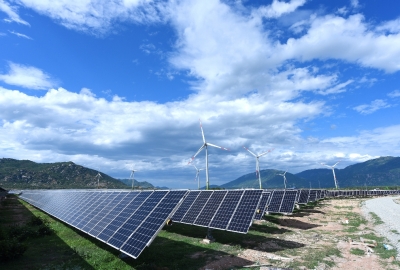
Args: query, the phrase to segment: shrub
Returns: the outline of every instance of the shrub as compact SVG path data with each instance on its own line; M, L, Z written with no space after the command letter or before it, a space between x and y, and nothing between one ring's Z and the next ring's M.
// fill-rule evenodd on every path
M7 261L15 259L23 255L27 248L27 246L21 243L20 243L15 239L6 239L0 241L0 261Z

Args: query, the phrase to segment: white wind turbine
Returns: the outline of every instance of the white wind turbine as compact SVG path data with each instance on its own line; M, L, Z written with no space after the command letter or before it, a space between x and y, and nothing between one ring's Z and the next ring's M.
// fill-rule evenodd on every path
M199 174L201 170L205 170L203 168L199 169L193 164L193 165L196 170L196 175L195 180L197 180L198 184L198 188L200 191L200 187Z
M260 154L255 154L249 150L249 149L244 146L243 147L243 148L253 155L256 159L256 176L258 175L260 189L262 189L261 176L260 176L259 159L260 157L272 151L274 149L272 149Z
M287 171L286 171L282 174L277 174L283 176L284 180L284 188L286 189L287 184L287 180L285 175Z
M336 177L335 173L334 168L340 161L339 161L332 166L327 165L323 163L320 164L322 165L332 169L334 180L336 190L337 188L338 190L338 186Z
M206 170L205 168L206 174L206 188L208 191L209 187L209 179L208 160L208 146L210 146L218 148L225 150L229 150L228 149L206 142L202 126L201 121L200 122L200 126L202 134L203 142L203 144L197 152L191 159L188 164L190 164L199 153L205 148L206 152Z
M134 188L134 173L137 171L133 169L131 169L131 172L130 179L132 179L132 191Z
M103 177L102 176L98 171L98 173L95 178L96 178L98 183L97 187L99 190L99 179Z

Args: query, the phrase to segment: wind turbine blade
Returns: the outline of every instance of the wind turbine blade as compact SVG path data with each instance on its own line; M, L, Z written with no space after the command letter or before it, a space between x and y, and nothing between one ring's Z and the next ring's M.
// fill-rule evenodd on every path
M339 161L333 165L332 168L336 166L340 161Z
M204 133L202 126L201 120L199 118L201 131L202 133L203 143L205 144L206 143Z
M207 143L208 146L212 146L216 148L218 148L229 151L227 148L222 147L209 143Z
M194 165L196 164L192 164L197 171L198 171L198 168Z
M256 155L247 148L244 146L243 147L243 148L253 155L254 157L258 157Z
M203 145L191 159L188 163L189 164L194 160L196 156L200 153L203 148L205 148L205 144L203 144Z
M272 149L274 148L270 149L267 151L263 153L258 155L258 157L260 157L264 155L270 153L268 152L273 152L271 151L275 149Z

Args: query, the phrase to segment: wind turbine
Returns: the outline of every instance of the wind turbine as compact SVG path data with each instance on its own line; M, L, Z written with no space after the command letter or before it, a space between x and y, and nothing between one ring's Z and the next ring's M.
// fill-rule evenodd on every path
M327 165L323 163L320 164L322 165L332 169L334 180L336 190L337 188L338 190L338 186L336 177L335 173L334 168L340 161L339 161L332 166Z
M195 180L197 180L198 184L198 188L200 191L200 187L199 174L201 170L205 170L203 168L199 169L193 164L193 165L196 170L196 175Z
M287 171L286 171L282 174L277 174L283 176L284 180L284 188L286 189L287 182L286 177L285 175Z
M206 188L208 191L209 187L209 179L208 160L208 146L210 146L218 148L225 150L229 150L228 149L206 142L203 129L202 126L200 119L200 126L202 134L203 142L203 144L197 152L191 159L188 163L189 164L193 161L196 156L205 148L206 152Z
M256 177L258 174L259 182L260 189L262 189L261 176L260 176L259 159L260 157L272 151L274 149L272 149L260 154L255 154L249 150L249 149L244 146L243 147L243 148L253 155L256 159Z
M98 171L98 174L94 177L97 178L97 182L98 182L97 188L99 189L99 179L103 177L101 175Z
M130 179L132 179L132 191L134 188L134 179L133 176L134 178L134 173L137 172L133 169L131 169L131 172Z

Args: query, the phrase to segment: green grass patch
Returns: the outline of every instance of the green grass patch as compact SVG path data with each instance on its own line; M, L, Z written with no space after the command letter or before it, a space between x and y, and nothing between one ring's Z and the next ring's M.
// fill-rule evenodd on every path
M371 218L372 216L373 224L375 225L379 225L384 223L378 215L372 212L370 212Z
M297 269L301 267L305 267L308 269L314 269L321 263L323 263L329 266L329 267L333 267L335 265L332 259L330 259L331 256L338 257L342 257L341 253L340 252L337 248L333 246L329 246L322 249L309 249L306 255L302 256L302 257L301 261L294 261L289 264L289 268L290 267Z
M359 256L365 255L365 251L357 248L351 248L350 251L351 254Z

